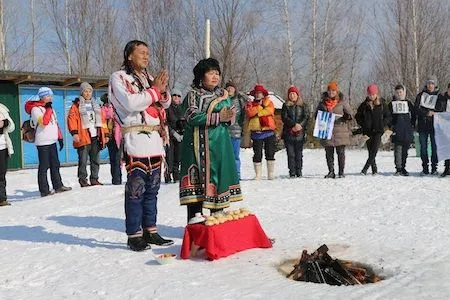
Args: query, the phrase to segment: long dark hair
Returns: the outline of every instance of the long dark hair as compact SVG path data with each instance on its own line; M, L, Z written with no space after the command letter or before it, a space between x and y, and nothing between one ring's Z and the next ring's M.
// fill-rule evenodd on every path
M194 74L193 85L198 88L201 86L201 82L204 77L205 73L210 72L208 71L214 70L218 71L220 76L221 72L219 63L216 59L212 58L207 58L209 59L204 59L200 60L194 68L193 71Z
M124 59L122 64L122 68L126 71L127 75L133 73L133 68L131 64L131 61L128 59L137 46L143 45L147 47L148 49L148 45L144 42L139 40L132 40L127 43L124 49Z

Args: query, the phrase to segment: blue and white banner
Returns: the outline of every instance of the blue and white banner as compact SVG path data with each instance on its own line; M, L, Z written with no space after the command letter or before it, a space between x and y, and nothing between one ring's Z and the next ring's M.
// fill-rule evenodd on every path
M322 111L319 110L317 114L313 135L313 136L318 138L321 139L327 139L327 140L331 139L333 131L336 115L333 113Z
M438 160L441 161L441 160L450 159L450 112L444 112L440 113L434 113L434 119L435 139L437 151Z

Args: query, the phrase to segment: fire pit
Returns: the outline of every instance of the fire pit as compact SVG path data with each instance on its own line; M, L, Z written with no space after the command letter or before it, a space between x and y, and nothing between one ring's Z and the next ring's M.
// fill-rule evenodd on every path
M376 283L384 278L376 274L370 266L361 263L345 260L334 259L327 253L329 249L326 245L321 245L316 251L309 255L306 250L303 250L300 260L293 266L293 270L285 276L291 280L319 283L324 283L338 286L359 285L371 283Z

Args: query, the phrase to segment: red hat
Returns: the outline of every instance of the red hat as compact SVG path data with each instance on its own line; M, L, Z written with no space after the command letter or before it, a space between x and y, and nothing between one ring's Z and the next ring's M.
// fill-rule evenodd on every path
M300 90L296 87L293 85L288 89L288 95L292 92L297 93L300 97Z
M258 85L258 83L250 93L251 96L256 96L254 95L258 92L262 92L264 96L264 97L268 96L268 92L264 87L263 85Z
M336 81L332 81L328 84L327 89L329 91L339 91L339 87Z
M370 84L367 89L367 94L369 95L373 95L378 94L378 86L375 84Z

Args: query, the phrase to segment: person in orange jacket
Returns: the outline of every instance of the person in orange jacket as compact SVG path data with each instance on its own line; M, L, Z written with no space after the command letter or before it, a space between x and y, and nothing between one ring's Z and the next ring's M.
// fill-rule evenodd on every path
M255 172L256 174L255 179L257 180L261 179L262 167L262 150L264 147L267 164L268 179L273 179L274 177L275 150L276 138L275 132L276 126L274 116L275 110L273 102L271 101L267 91L263 85L256 85L249 95L254 96L254 100L248 103L246 109L246 113L249 120L248 124L253 144L254 155L253 158Z
M93 89L89 83L83 82L80 86L80 97L74 100L67 117L68 128L73 138L73 145L78 154L78 175L80 186L85 187L92 185L103 185L98 181L98 176L100 164L100 150L104 148L109 140L109 133L106 120L102 112L100 105L95 102L92 97ZM87 163L88 155L90 160L90 184L87 180Z

